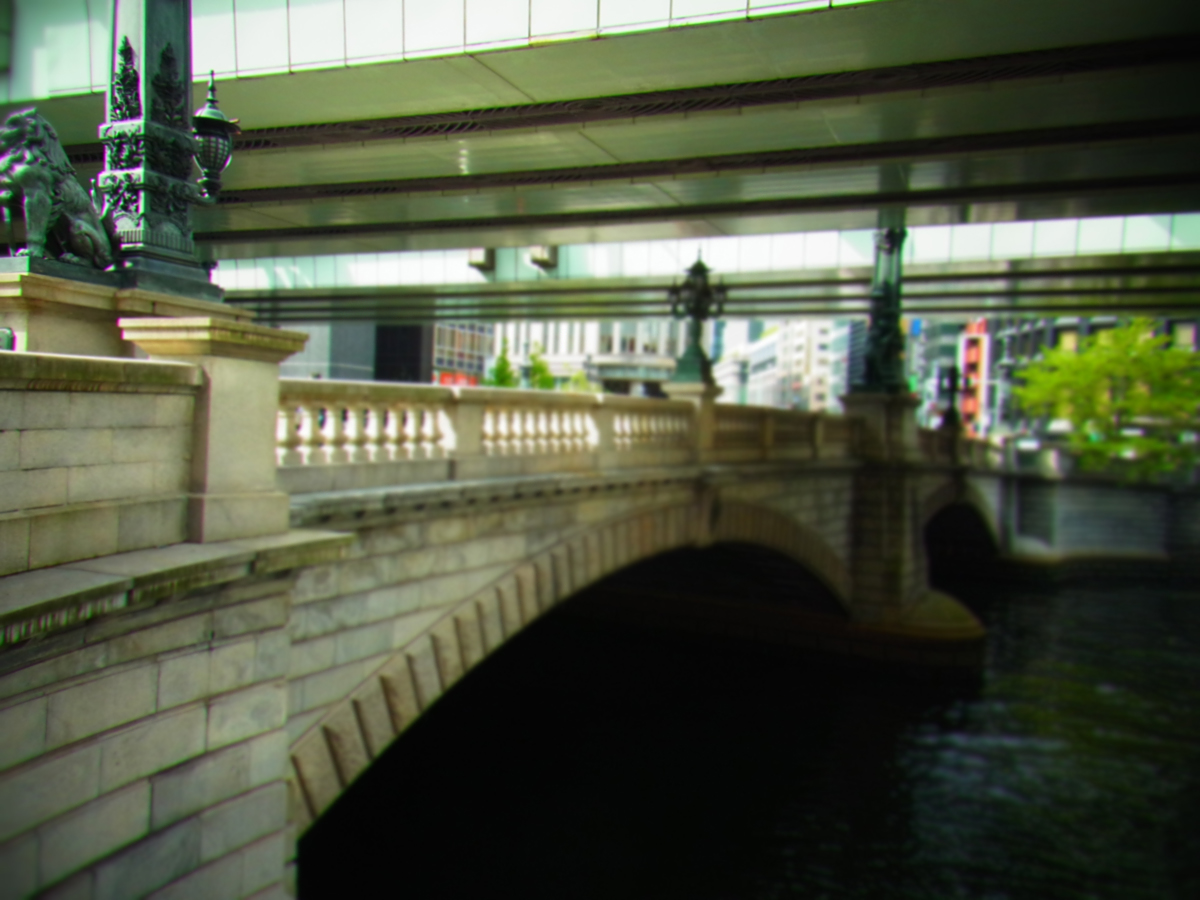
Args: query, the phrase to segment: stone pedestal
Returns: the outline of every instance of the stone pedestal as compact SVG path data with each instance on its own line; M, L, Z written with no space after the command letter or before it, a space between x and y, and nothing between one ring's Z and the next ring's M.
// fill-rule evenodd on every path
M188 519L189 541L204 543L279 533L288 530L289 496L276 489L276 426L279 390L278 363L302 349L308 335L229 320L210 318L123 318L118 321L123 338L147 352L152 359L188 362L204 371L204 386L196 405Z
M920 404L919 398L909 394L852 393L841 397L845 415L859 418L863 422L859 452L862 457L875 462L896 462L917 461L920 457L915 411Z
M697 405L695 446L701 454L713 448L715 439L716 407L716 399L724 390L716 385L702 382L670 382L663 383L663 390L671 400L687 400Z
M122 317L204 317L221 320L248 322L254 314L225 304L128 285L121 273L105 272L49 260L19 258L0 261L0 327L12 328L16 338L15 351L90 356L133 357L135 347L122 337L117 321Z
M983 638L985 631L975 616L954 598L929 588L925 550L920 515L920 457L915 410L920 401L909 395L855 393L842 398L846 414L862 419L860 455L864 462L855 477L851 557L853 613L862 626L886 633L927 640L969 641Z

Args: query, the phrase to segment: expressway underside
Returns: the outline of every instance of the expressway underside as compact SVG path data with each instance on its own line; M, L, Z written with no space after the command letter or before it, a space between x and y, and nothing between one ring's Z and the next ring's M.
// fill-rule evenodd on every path
M908 225L991 222L1200 210L1200 6L1180 0L1090 2L1085 16L1068 0L894 0L883 3L443 57L239 78L219 84L222 106L244 126L219 204L195 212L196 237L206 256L218 260L422 249L548 245L876 227L881 210L905 210ZM1032 312L1054 309L1066 296L1090 309L1122 304L1169 309L1194 271L1160 259L1149 275L1117 273L1022 280L1019 302L1010 271L911 272L909 301L954 310L1024 305ZM453 313L492 318L487 301L511 303L512 315L547 300L539 315L641 314L662 284L581 284L552 299L526 292L423 297L390 290L367 296L335 296L339 316L436 317L461 301ZM737 285L747 312L852 309L866 296L861 272L785 274L773 285ZM83 179L102 163L95 127L104 118L102 94L46 99L38 108L55 123ZM282 322L309 299L298 293L277 311ZM1109 260L1079 260L1076 269L1105 269ZM1117 267L1141 269L1143 261L1125 259ZM238 295L237 302L262 303L268 298Z
M1200 275L1200 253L1158 253L993 262L912 265L905 274L904 307L913 315L964 314L1104 314L1122 310L1164 315L1194 306ZM237 290L227 292L227 301L254 310L260 320L278 323L325 321L363 321L396 324L442 320L501 321L527 319L625 319L668 316L667 292L673 282L665 277L494 282L459 285L400 285L373 287ZM729 289L726 314L737 317L866 315L870 308L871 267L730 275L724 279Z

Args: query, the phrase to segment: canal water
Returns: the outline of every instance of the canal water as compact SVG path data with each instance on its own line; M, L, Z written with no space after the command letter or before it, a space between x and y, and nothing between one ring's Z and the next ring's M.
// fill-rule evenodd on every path
M355 784L300 842L300 898L387 896L411 898L762 898L987 898L1200 898L1200 591L1132 584L1038 589L974 585L957 588L990 628L985 667L979 678L954 682L761 652L745 645L687 640L570 616L570 605L536 623L447 694ZM747 592L770 591L744 571Z

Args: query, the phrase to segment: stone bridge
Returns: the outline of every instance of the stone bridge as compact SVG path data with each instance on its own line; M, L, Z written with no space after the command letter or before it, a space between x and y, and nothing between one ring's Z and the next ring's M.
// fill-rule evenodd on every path
M608 574L676 548L739 541L771 548L805 568L841 603L846 616L814 632L810 617L781 611L769 621L684 614L678 626L889 661L943 667L972 666L983 631L968 610L927 584L925 526L948 507L972 509L1003 555L1046 561L1122 553L1148 559L1195 556L1200 507L1189 490L1120 491L1107 484L1012 472L1012 451L916 429L905 397L852 396L847 418L714 404L712 396L666 401L572 394L278 379L278 361L297 348L288 334L232 320L124 320L124 338L144 347L150 360L0 353L0 840L0 897L283 897L293 892L296 838L424 709L531 621Z

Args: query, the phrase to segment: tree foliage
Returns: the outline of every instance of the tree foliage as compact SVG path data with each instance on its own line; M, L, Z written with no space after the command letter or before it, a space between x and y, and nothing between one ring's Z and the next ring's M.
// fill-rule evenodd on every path
M1067 419L1073 427L1069 435L1070 448L1078 454L1084 469L1116 468L1132 480L1145 480L1198 461L1196 434L1200 427L1200 355L1170 346L1169 337L1153 335L1154 322L1141 317L1081 341L1078 351L1055 347L1019 372L1024 383L1013 390L1022 407L1032 415Z
M509 388L519 387L519 378L510 361L507 354L508 348L506 338L502 343L501 350L488 376L482 381L485 386Z
M535 345L530 355L530 366L529 373L530 387L539 390L553 390L556 386L554 377L548 364L542 354L542 349L540 345Z
M577 370L572 375L565 383L562 387L563 390L582 393L603 393L602 386L589 380L586 373L582 370Z

